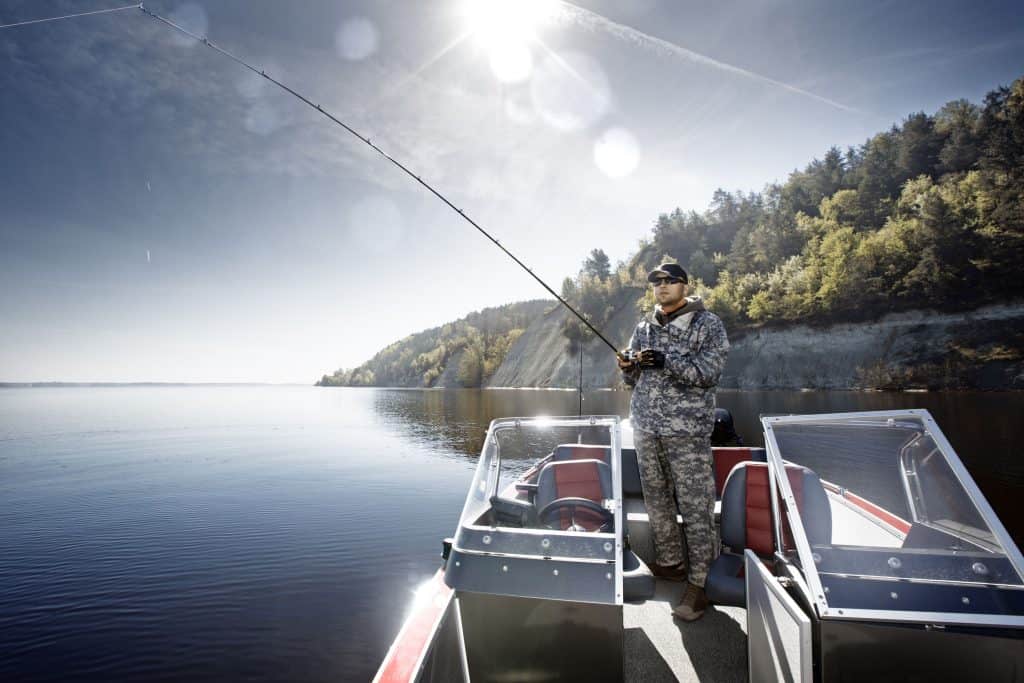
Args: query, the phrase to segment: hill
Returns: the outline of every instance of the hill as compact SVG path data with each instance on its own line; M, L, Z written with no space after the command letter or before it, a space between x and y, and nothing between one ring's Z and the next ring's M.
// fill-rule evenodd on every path
M595 248L578 273L562 282L562 295L612 339L624 345L637 314L653 305L643 277L655 264L678 257L709 308L724 319L734 341L758 338L776 353L795 353L801 344L779 345L787 329L817 338L818 348L828 349L842 325L858 324L886 335L904 328L892 321L917 320L926 327L941 319L915 349L891 363L885 354L851 353L861 364L842 367L842 381L810 377L808 386L1016 386L1024 352L1024 325L1017 321L1016 303L1024 298L1024 280L1019 274L1024 258L1024 78L989 92L980 106L964 100L951 101L934 114L914 113L855 148L832 148L781 183L771 183L759 192L717 190L705 212L679 210L659 215L633 255L613 268L602 249ZM400 341L360 368L326 377L329 383L416 386L574 386L577 378L579 347L583 345L588 386L609 386L616 381L612 356L575 319L549 304L530 302L492 310L514 309L525 314L510 325L484 333L467 319L417 335L414 348ZM743 386L758 386L757 373L746 375L734 364L758 350L735 351L727 373ZM979 331L956 322L990 320L969 312L1007 306ZM844 336L871 346L879 337ZM994 362L1002 369L995 373L981 371Z
M557 304L548 300L534 300L485 309L453 322L411 335L386 347L365 364L353 369L342 369L321 378L318 386L382 386L429 387L482 386L490 379L507 354L509 349L531 322Z

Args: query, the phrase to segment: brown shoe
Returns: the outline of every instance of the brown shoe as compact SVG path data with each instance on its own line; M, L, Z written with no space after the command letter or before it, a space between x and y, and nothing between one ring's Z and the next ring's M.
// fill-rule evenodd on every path
M669 581L682 582L686 580L688 572L684 563L666 566L657 564L652 564L651 569L652 574L657 578Z
M708 600L703 587L699 587L691 583L687 583L685 592L680 602L672 611L673 616L687 622L691 622L701 618L708 604Z

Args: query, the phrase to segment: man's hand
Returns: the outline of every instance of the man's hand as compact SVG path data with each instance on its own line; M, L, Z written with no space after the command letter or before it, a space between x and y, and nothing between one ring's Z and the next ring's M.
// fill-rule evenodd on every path
M636 364L634 358L633 360L634 353L632 349L625 349L616 353L619 370L628 371L633 369Z
M638 363L642 369L650 369L663 368L665 364L665 356L663 352L653 349L646 349L639 352Z

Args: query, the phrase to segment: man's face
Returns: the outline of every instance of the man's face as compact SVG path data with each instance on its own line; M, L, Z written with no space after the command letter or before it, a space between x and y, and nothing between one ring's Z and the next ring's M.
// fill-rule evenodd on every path
M680 280L673 278L663 276L652 284L656 300L664 310L666 308L670 309L678 306L685 299L687 286Z

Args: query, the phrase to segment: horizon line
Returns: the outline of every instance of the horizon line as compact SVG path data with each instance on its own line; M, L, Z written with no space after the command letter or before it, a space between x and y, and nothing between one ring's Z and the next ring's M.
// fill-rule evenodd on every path
M204 382L184 381L179 382L165 381L71 381L49 380L47 381L33 381L15 382L0 381L0 388L70 387L161 386L313 386L313 383L293 382L273 382L239 381L235 382L215 381Z

